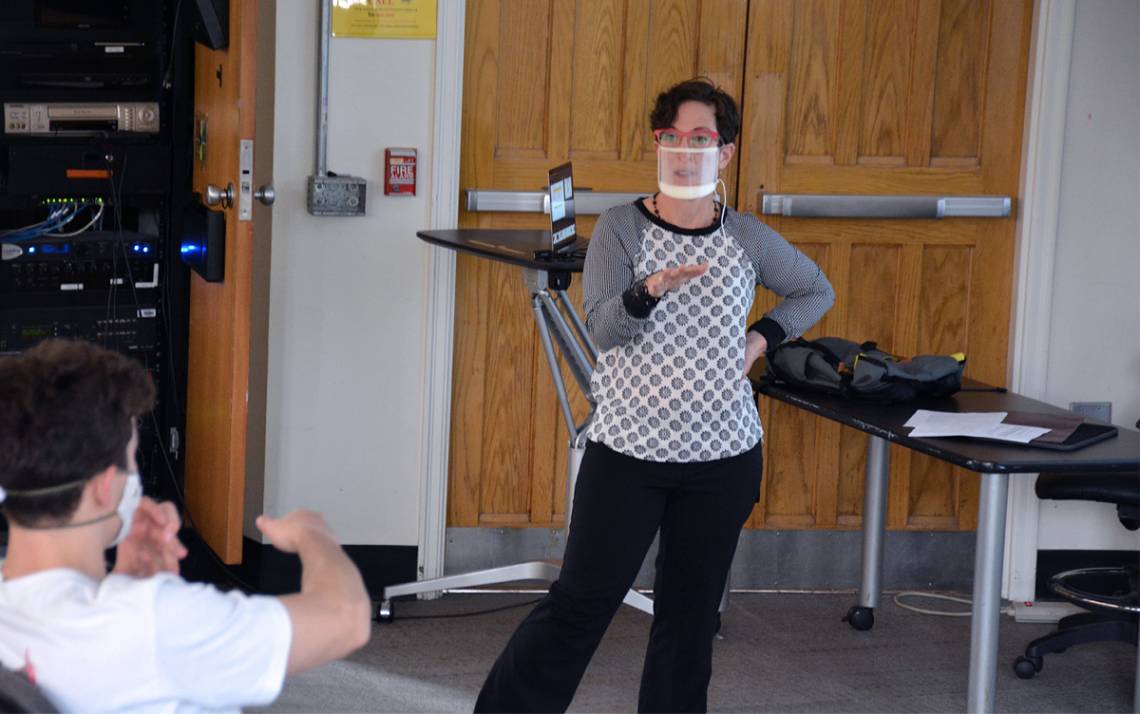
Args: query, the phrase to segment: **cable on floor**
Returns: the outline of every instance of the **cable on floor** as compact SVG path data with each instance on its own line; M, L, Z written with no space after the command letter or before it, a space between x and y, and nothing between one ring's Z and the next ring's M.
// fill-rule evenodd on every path
M893 601L898 607L922 614L949 617L968 617L972 615L972 610L960 611L932 610L905 603L901 598L908 597L926 598L963 604L972 606L972 600L968 598L918 591L901 591L893 596Z

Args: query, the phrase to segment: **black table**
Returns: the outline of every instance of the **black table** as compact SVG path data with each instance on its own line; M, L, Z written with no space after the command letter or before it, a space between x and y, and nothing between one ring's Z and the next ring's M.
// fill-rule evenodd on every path
M1140 432L1122 428L1115 437L1072 452L1053 451L1028 446L983 442L962 438L911 438L903 425L917 409L964 412L1011 411L1070 414L1054 406L1016 394L990 391L963 391L951 397L890 405L862 402L771 384L758 384L757 389L762 394L869 434L863 520L863 560L859 604L847 614L852 625L861 630L873 625L873 609L879 604L890 443L894 443L981 474L974 577L967 710L971 712L993 712L996 683L1000 589L1003 563L1008 480L1010 473L1071 472L1140 472ZM985 386L967 382L968 390Z
M584 259L571 257L557 260L536 260L536 254L549 249L551 240L549 231L534 230L480 229L456 229L416 232L419 238L430 244L529 269L550 273L575 273L583 271Z
M566 523L570 523L574 485L585 447L586 428L593 416L593 404L588 417L580 424L575 423L565 385L555 351L557 346L583 394L590 396L589 382L598 353L588 336L585 326L566 293L572 274L583 271L584 260L580 257L560 256L556 259L538 259L536 254L550 247L550 232L537 230L476 229L418 231L417 236L426 242L444 248L522 267L523 281L531 295L532 311L570 438L567 478ZM380 620L389 622L393 618L392 597L525 580L556 581L560 571L560 564L544 561L531 561L482 571L446 576L385 587L378 611ZM623 602L651 614L652 599L630 589Z

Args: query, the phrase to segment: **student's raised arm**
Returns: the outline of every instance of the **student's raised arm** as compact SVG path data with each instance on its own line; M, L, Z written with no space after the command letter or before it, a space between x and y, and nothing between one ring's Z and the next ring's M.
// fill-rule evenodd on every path
M260 515L256 524L275 547L284 552L299 554L302 570L301 592L280 597L291 618L293 634L287 667L288 674L308 670L345 656L366 644L370 637L372 606L358 570L336 541L322 516L308 510L297 510L277 519Z

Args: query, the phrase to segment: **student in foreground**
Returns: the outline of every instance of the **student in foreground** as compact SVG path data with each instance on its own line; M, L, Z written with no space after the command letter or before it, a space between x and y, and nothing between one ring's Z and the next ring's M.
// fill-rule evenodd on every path
M280 692L285 677L347 655L369 641L371 606L359 574L318 514L300 510L279 518L259 517L256 524L278 550L299 555L302 567L302 592L281 597L248 596L182 580L177 565L186 552L176 536L181 522L173 506L143 496L136 460L137 421L154 403L154 385L140 364L120 354L83 342L48 340L18 357L0 358L0 501L10 529L7 557L0 569L0 665L24 672L61 711L184 712L230 710L272 702ZM114 570L108 574L103 551L118 546Z

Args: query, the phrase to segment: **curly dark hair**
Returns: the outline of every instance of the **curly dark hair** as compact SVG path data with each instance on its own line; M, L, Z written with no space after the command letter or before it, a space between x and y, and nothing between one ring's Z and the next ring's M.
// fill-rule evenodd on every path
M688 101L697 101L714 108L718 133L723 144L735 143L741 124L740 113L734 98L706 78L699 77L676 84L658 95L649 117L651 128L655 130L671 127L676 118L679 106Z
M134 420L152 409L155 397L153 382L141 364L125 355L85 342L55 339L42 342L19 356L0 358L0 486L10 492L3 504L4 514L16 524L26 526L65 519L76 510L85 481L112 465L124 469L128 467L126 450L133 432ZM41 494L22 494L17 492L69 485L75 487Z

